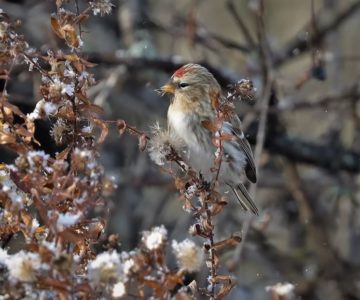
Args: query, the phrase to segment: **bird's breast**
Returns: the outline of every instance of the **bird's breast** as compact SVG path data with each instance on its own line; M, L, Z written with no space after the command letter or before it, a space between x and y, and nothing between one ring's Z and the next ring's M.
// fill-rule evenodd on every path
M195 150L200 152L207 145L203 145L205 140L207 143L207 134L204 129L201 125L201 120L194 113L188 112L184 112L174 109L170 105L168 112L168 120L170 129L174 131L186 144L190 149Z

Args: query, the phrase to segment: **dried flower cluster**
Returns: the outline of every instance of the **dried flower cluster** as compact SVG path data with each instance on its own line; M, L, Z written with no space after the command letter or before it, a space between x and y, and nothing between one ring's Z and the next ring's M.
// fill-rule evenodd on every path
M162 226L155 227L150 231L146 231L142 233L142 238L139 247L129 252L118 253L112 250L99 254L95 259L88 264L88 278L92 283L94 290L106 290L105 295L117 298L130 294L136 295L140 298L144 298L150 294L157 299L169 299L176 286L181 286L183 283L183 278L186 272L193 272L199 270L201 263L201 250L193 242L186 240L180 243L173 241L173 250L178 263L179 271L171 271L165 260L167 241L167 230ZM192 290L182 289L178 289L177 293L183 295L184 299L190 299ZM196 259L196 264L190 267L188 264Z
M241 237L234 235L224 241L215 241L213 217L222 211L227 201L216 189L222 157L222 141L227 138L220 126L234 111L232 101L243 95L244 89L234 88L228 100L221 104L214 94L214 105L218 112L218 117L214 124L203 124L214 133L214 143L217 147L214 164L214 181L207 182L180 158L185 152L180 142L156 125L150 138L124 121L103 121L98 116L103 110L88 98L87 89L96 83L90 70L93 64L81 57L82 38L81 25L91 14L103 16L110 13L113 5L109 0L88 1L88 7L82 12L74 12L64 8L68 1L56 0L57 11L50 16L50 23L54 34L68 46L68 50L48 51L44 54L32 49L21 35L17 33L17 23L13 23L8 15L0 10L0 76L6 81L0 99L0 144L17 153L17 157L13 163L0 165L0 281L5 283L0 289L2 294L9 298L44 299L87 299L90 294L95 297L118 298L130 295L143 299L153 296L157 299L194 299L199 291L213 299L221 299L229 292L235 283L230 276L217 274L220 262L217 250L240 243ZM148 149L152 159L171 173L184 201L184 209L194 215L196 222L190 229L191 234L206 239L202 250L189 238L181 242L168 240L168 232L164 226L159 226L143 232L138 247L130 252L116 252L117 237L109 236L107 251L97 254L93 247L103 233L106 223L103 217L89 217L94 207L104 205L107 197L114 190L115 184L107 177L100 163L97 148L106 138L111 124L115 124L120 135L127 132L138 137L140 150ZM41 96L32 112L26 115L16 106L10 102L6 87L13 67L19 64L27 64L30 72L39 72L41 76L40 90ZM52 125L49 135L62 150L53 157L43 151L35 136L35 120L49 120ZM207 288L198 288L195 281L186 287L183 282L186 273L199 271L203 263L205 253L210 274ZM13 237L21 234L24 238L22 250L10 254L6 247ZM176 266L167 264L166 258L172 254L177 262ZM174 161L179 167L180 173L176 173L169 167Z

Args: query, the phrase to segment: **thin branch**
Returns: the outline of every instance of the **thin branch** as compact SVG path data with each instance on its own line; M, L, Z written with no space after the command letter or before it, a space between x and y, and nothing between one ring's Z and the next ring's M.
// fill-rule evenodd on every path
M194 41L209 49L218 53L219 49L214 45L214 41L219 43L226 48L234 49L240 51L244 53L249 53L250 49L245 45L239 43L228 39L221 35L216 34L208 31L202 26L200 31L198 28L193 34ZM152 29L169 34L173 36L180 37L186 37L190 34L185 30L180 29L182 28L172 28L166 27L152 20L148 22L151 30Z
M208 238L210 246L210 258L211 262L210 275L212 279L215 278L216 274L216 266L215 257L214 238L214 234L213 229L210 233ZM210 227L213 227L212 220L212 214L210 210L209 209L207 202L205 198L204 205L204 206L206 213L207 222ZM215 295L215 283L212 283L210 294L210 299L214 299Z
M1 107L0 107L3 120L1 121L6 122L6 117L7 116L4 109L4 104L6 97L7 91L7 87L10 77L10 75L14 67L15 63L17 57L15 56L12 60L11 64L7 73L7 76L4 83L0 100Z
M292 97L288 99L288 101L280 106L271 109L278 111L291 111L295 110L312 108L316 107L327 106L333 103L339 104L340 100L343 104L345 100L349 100L358 99L360 96L360 85L357 81L352 84L347 86L340 90L335 91L327 94L323 93L318 95L309 96L305 99L298 97Z
M232 16L236 22L243 35L247 42L250 48L254 49L257 47L255 42L251 35L251 34L245 23L243 21L241 17L238 13L235 5L233 0L227 0L226 2L226 6L229 12Z
M79 7L78 0L75 0L76 15L78 16L80 15L80 11ZM81 22L78 23L79 34L80 40L82 37L82 31Z
M260 114L259 123L256 136L256 144L254 154L255 168L259 172L261 156L264 148L266 135L266 126L268 118L269 106L274 82L270 49L267 40L264 19L264 1L261 0L257 18L258 24L257 29L260 48L259 49L260 55L259 55L262 61L263 75L263 88L260 105ZM234 257L234 263L238 265L241 259L244 246L250 227L253 217L251 216L246 219L243 225L242 234L243 240L236 249ZM254 199L256 196L257 185L256 183L250 186L250 194Z
M293 40L289 41L282 51L274 56L274 66L278 67L292 58L308 51L311 45L315 45L324 39L327 34L335 30L340 26L352 16L360 9L360 1L355 1L350 5L342 12L340 13L330 21L324 24L318 24L316 32L313 32L308 36L310 24L306 25L304 30L301 31ZM321 16L318 15L317 19L320 19Z
M54 81L50 75L49 76L48 72L43 69L37 62L32 59L34 58L32 58L24 52L21 54L32 63L35 67L42 75L46 77L53 83L54 83Z
M181 60L177 57L152 58L140 57L129 57L119 56L113 53L105 53L101 54L97 53L88 53L87 56L88 60L95 64L110 65L123 65L127 66L131 70L135 70L154 69L161 70L165 72L172 73L178 68L189 61ZM225 87L231 83L237 82L239 77L235 74L231 74L228 69L216 68L207 61L202 60L196 62L207 68L216 78L221 85Z

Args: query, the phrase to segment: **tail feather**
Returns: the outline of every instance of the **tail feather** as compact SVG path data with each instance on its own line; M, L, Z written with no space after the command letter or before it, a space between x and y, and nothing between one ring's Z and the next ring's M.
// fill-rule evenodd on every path
M259 215L259 211L248 192L243 184L238 184L236 187L230 186L235 195L239 202L241 206L245 211L249 210L256 215Z

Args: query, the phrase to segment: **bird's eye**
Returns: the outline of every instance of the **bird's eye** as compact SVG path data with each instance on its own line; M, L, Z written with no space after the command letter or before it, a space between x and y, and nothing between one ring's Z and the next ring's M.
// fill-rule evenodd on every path
M190 85L187 83L182 82L184 83L179 83L179 87L182 88L184 88Z

